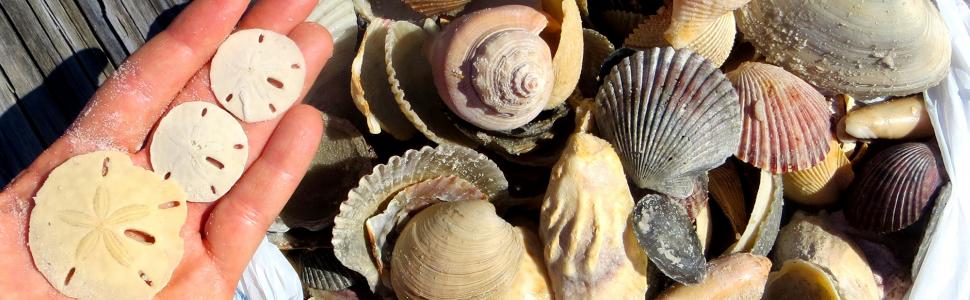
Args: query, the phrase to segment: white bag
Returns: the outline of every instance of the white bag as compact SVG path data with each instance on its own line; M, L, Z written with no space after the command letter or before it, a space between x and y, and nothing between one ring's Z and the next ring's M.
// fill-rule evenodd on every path
M234 297L235 300L299 300L304 299L302 285L299 276L281 251L264 237L237 285Z

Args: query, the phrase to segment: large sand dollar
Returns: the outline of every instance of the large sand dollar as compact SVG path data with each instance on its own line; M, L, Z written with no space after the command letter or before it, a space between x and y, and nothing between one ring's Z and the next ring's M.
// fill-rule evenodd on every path
M174 269L183 255L183 239L178 235L187 215L184 193L173 180L165 180L157 174L133 165L127 154L113 151L101 151L78 156L68 160L52 172L35 197L36 204L31 213L29 232L29 245L35 264L52 286L67 296L82 299L150 299L167 284Z
M221 44L211 62L210 74L211 88L220 104L237 117L246 122L258 122L273 119L285 113L301 94L305 78L305 60L298 46L286 36L271 31L259 29L246 29L232 34Z

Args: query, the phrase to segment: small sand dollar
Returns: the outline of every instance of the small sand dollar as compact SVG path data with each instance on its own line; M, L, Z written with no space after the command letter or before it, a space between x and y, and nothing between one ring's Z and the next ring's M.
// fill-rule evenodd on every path
M305 60L298 46L287 37L272 31L259 29L246 29L232 34L221 44L211 62L210 77L212 91L222 106L244 122L258 122L273 119L283 114L297 100L303 88L305 77Z
M155 172L167 179L171 178L180 184L188 195L188 199L193 202L211 202L219 199L231 188L240 177L248 157L248 138L237 120L214 104L199 101L184 103L173 108L159 123L151 142L150 153L152 166Z
M29 232L29 246L36 266L52 286L67 296L80 299L150 299L168 283L174 269L183 256L183 241L179 234L186 217L185 194L174 180L166 180L152 172L133 165L127 154L113 151L102 151L82 155L69 159L51 173L35 197L36 204L31 213Z

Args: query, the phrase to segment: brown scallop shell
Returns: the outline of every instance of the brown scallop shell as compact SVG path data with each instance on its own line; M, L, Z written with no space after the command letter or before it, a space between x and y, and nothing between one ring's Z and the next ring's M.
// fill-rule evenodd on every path
M879 153L866 164L856 181L852 184L846 205L845 215L850 224L860 229L877 233L893 232L904 228L916 222L923 214L930 200L944 181L944 177L937 161L934 146L926 143L913 142L898 145L888 148Z
M749 62L742 65L727 74L728 79L733 83L740 96L744 118L741 145L737 152L738 158L757 167L777 174L808 169L822 161L827 153L832 135L829 130L830 110L825 98L810 85L792 74L779 67L763 63Z

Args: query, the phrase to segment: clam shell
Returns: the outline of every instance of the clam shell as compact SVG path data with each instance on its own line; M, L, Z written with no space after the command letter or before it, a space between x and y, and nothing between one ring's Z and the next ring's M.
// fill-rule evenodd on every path
M564 103L574 91L579 80L583 66L582 62L584 57L584 36L579 8L575 0L543 0L543 11L559 23L558 36L558 41L550 41L549 45L556 45L552 62L555 80L549 100L545 106L547 110L557 107ZM545 32L550 33L550 27Z
M724 212L736 234L741 234L744 230L748 219L748 215L744 193L741 189L741 183L737 168L730 160L724 164L714 169L709 172L709 194Z
M780 175L774 175L762 170L761 172L757 194L753 208L744 231L736 243L729 248L729 253L748 252L758 255L768 255L776 241L781 221L784 201L783 194L783 182Z
M646 252L651 262L666 275L675 281L686 284L696 284L705 280L707 264L701 244L684 207L672 199L661 195L649 194L640 199L637 203L633 215L633 230L640 245Z
M351 94L355 104L364 116L370 134L379 134L383 128L396 139L403 140L409 139L414 135L415 130L396 104L387 78L384 46L387 34L391 21L382 19L374 19L368 26L364 34L363 39L351 67Z
M943 183L945 179L938 164L935 147L929 144L916 142L900 144L886 149L875 155L863 168L857 180L853 182L846 203L845 217L850 224L857 228L876 233L884 233L900 230L916 222L923 214L931 198Z
M833 93L849 94L861 99L890 95L904 96L925 90L941 81L948 70L951 52L948 31L939 13L931 1L917 0L884 1L876 3L858 0L829 0L815 1L793 0L775 0L771 1L753 1L736 12L740 31L766 58L768 62L781 66L823 90Z
M675 48L684 48L705 34L705 31L725 15L743 6L751 0L721 0L717 1L701 0L673 0L670 25L667 29L664 34L665 39Z
M319 249L305 252L300 255L300 264L302 268L301 276L301 280L308 288L331 291L338 291L346 289L352 286L359 277L359 275L343 266L336 258L331 249Z
M800 204L818 206L833 204L838 200L842 192L848 188L854 178L854 174L851 163L841 149L839 143L830 140L830 149L824 160L819 164L806 170L788 173L784 173L784 193L786 198Z
M384 47L385 51L386 73L393 99L396 103L395 107L399 110L410 124L430 140L439 144L452 144L470 147L474 144L464 136L444 114L448 110L442 103L435 89L432 77L431 67L427 60L423 59L423 46L431 40L432 36L422 28L409 22L403 21L395 21L388 26Z
M737 152L738 158L755 166L777 174L808 169L821 161L829 149L828 144L832 137L829 127L830 111L824 97L810 85L782 68L762 63L751 62L743 64L727 74L728 79L733 83L739 94L744 112L744 124L740 147Z
M711 261L707 268L706 280L695 285L676 284L664 291L657 299L683 299L687 300L700 299L761 299L772 263L767 257L745 253L739 253L722 257Z
M784 262L793 259L801 259L815 264L829 271L836 281L841 299L879 299L879 291L872 271L863 253L853 241L843 233L825 222L825 216L807 216L801 212L797 212L792 218L788 225L782 228L773 252L773 261L775 265L780 265Z
M607 37L591 29L583 29L584 44L583 64L578 87L584 97L594 97L599 87L598 83L599 79L597 78L600 67L608 56L615 50L614 45L609 41Z
M350 191L347 199L340 205L340 212L334 221L333 237L332 242L336 256L345 266L365 276L372 291L376 288L379 276L377 268L369 253L367 242L368 237L364 226L365 220L376 214L378 209L399 191L414 184L441 176L455 175L473 184L492 201L507 198L508 183L496 164L483 155L464 147L441 145L436 148L426 147L419 150L409 150L402 156L391 157L387 164L377 165L371 174L361 178L358 186Z
M840 298L834 276L823 268L811 262L799 259L786 260L780 270L773 272L769 275L765 295L765 299L807 299L830 300L839 300Z
M454 15L460 12L471 0L401 0L415 11L429 17L435 17L439 15Z
M721 66L727 59L733 49L736 32L736 24L734 15L729 13L719 17L713 22L704 27L697 37L682 47L691 50L711 61L716 66ZM650 16L639 25L624 41L624 46L643 49L654 47L663 47L672 45L664 37L664 31L668 28L671 18L669 11L663 10L658 15Z
M522 262L524 249L521 237L514 231L512 226L497 215L492 204L485 201L459 201L435 204L419 213L407 225L397 241L392 259L391 276L395 294L401 299L440 299L501 298L511 291L511 287Z
M922 94L874 104L849 112L844 119L844 128L846 133L853 137L861 139L910 139L934 136L934 130L927 112Z
M621 157L627 175L636 186L654 190L675 197L685 197L693 192L699 176L721 164L737 149L741 132L741 111L736 92L721 72L708 61L688 50L675 50L671 48L653 48L647 52L637 51L631 56L622 59L605 78L597 96L596 122L603 136L612 143Z
M647 290L646 269L646 256L638 247L626 248L636 244L635 238L630 232L630 221L626 218L633 210L634 202L619 159L608 142L586 133L576 133L570 139L558 163L553 167L552 174L541 208L539 232L546 246L544 256L556 299L624 299L642 297Z

